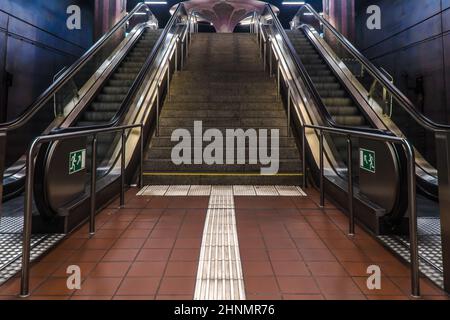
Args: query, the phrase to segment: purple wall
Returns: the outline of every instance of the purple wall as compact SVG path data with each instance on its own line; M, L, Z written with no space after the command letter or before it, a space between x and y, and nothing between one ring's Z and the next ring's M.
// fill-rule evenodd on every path
M396 0L357 0L356 5L356 44L363 53L378 65L383 67L393 75L397 86L415 103L417 108L434 121L442 123L450 123L450 0ZM382 30L370 30L366 29L366 7L373 4L380 6L382 15ZM423 78L423 85L420 83Z
M93 35L93 6L91 0L0 0L0 121L5 121L5 117L9 120L16 118L21 113L51 84L53 76L62 68L71 64L92 45ZM82 25L82 30L69 30L66 26L67 15L66 11L68 6L73 4L79 5L81 9ZM6 78L9 73L13 77L9 87Z

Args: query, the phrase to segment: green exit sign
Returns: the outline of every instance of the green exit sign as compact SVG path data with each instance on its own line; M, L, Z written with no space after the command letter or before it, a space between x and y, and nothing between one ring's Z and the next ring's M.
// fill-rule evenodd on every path
M86 166L86 149L82 149L82 150L75 151L70 153L69 158L69 175L73 174L80 171L84 170Z
M360 148L360 167L361 169L372 173L376 173L376 156L374 151L369 150Z

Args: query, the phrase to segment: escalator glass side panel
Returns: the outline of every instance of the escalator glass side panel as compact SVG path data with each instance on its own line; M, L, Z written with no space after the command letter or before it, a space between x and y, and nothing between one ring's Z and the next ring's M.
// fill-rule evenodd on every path
M59 127L66 117L76 108L86 103L86 96L92 86L97 82L102 81L103 73L111 61L111 57L120 52L122 44L126 38L132 38L142 31L143 27L157 28L157 20L144 4L140 4L114 26L109 33L104 36L78 60L57 78L53 84L18 118L8 123L0 124L0 131L6 132L5 159L5 173L2 184L7 185L9 181L16 181L23 176L22 172L24 167L24 155L32 140L39 135L47 134L55 128ZM141 14L145 12L145 19ZM132 30L128 28L135 26Z
M384 69L375 67L366 59L341 35L337 36L336 30L319 19L323 19L307 5L301 8L292 21L291 26L293 30L289 33L295 33L299 38L307 32L309 37L314 37L327 53L331 56L342 71L343 76L359 91L361 98L375 113L379 122L383 123L384 128L398 136L407 138L414 146L417 160L416 165L419 179L427 183L435 184L433 189L437 189L436 132L441 126L433 123L420 114L413 104L395 86L395 80ZM350 112L350 109L340 108L344 112ZM324 84L318 84L319 88ZM390 86L385 85L390 82Z

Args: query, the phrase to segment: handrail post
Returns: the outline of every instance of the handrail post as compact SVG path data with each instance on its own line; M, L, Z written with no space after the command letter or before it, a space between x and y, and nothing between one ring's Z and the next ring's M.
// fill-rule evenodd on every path
M288 90L287 105L287 133L288 137L291 137L291 132L290 128L291 120L291 91L290 86L288 86Z
M91 236L95 234L95 224L96 202L96 174L97 152L97 135L93 136L91 151L91 180L90 203L90 217L89 232Z
M121 139L121 145L122 143L121 150L121 174L120 199L120 207L124 207L125 203L125 167L126 147L126 138L125 129L122 130Z
M303 173L302 180L302 185L304 189L307 188L307 181L306 162L306 129L304 125L302 127L302 169Z
M171 100L170 89L170 58L168 58L167 65L167 96L169 102Z
M24 206L24 214L23 237L22 260L21 280L20 291L20 297L24 298L29 296L29 287L30 267L31 245L32 216L33 185L34 183L34 150L36 145L35 141L31 146L26 158L26 177Z
M324 134L322 130L320 130L320 147L319 145L320 153L320 207L324 208L325 204L325 197L324 192L325 194L324 187L324 153Z
M269 38L269 67L270 77L274 76L273 75L273 61L272 52L272 48L270 44L271 40Z
M180 67L181 72L184 68L184 42L182 39L181 43L181 47L180 45L181 48Z
M156 137L159 137L159 131L160 127L159 125L160 101L160 87L159 82L157 86L157 90L156 95L157 95L156 104Z
M415 157L414 152L410 144L405 140L403 140L403 147L407 155L408 185L409 211L409 232L411 273L411 293L414 298L420 298L420 277L419 260L417 226L417 213L416 190L415 165Z
M178 53L179 39L179 35L176 40L175 49L175 71L179 71L178 68Z
M281 77L280 73L281 71L280 60L278 60L277 63L277 100L280 100L281 92Z
M347 136L347 142L348 176L348 201L349 223L349 236L354 236L355 234L354 208L353 203L353 149L351 135Z
M143 188L143 179L144 161L144 126L145 125L141 124L140 131L140 162L139 181L139 187L142 188Z

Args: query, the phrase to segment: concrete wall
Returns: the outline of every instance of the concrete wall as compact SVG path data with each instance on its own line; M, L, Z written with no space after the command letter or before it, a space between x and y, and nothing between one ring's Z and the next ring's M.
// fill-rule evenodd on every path
M4 121L5 117L9 120L13 119L23 112L50 84L54 75L62 68L71 64L88 48L92 45L93 37L93 1L85 0L1 0L0 7L0 120ZM73 4L79 5L81 9L82 23L82 30L69 30L66 26L67 15L66 11L68 6ZM7 72L13 76L9 87L6 82Z
M450 123L450 0L356 0L356 46L377 65L382 66L394 76L395 83L416 105L419 110L435 121L443 123ZM367 16L366 11L368 6L374 4L381 7L382 26L381 30L369 30L366 26ZM419 82L423 79L423 85Z

